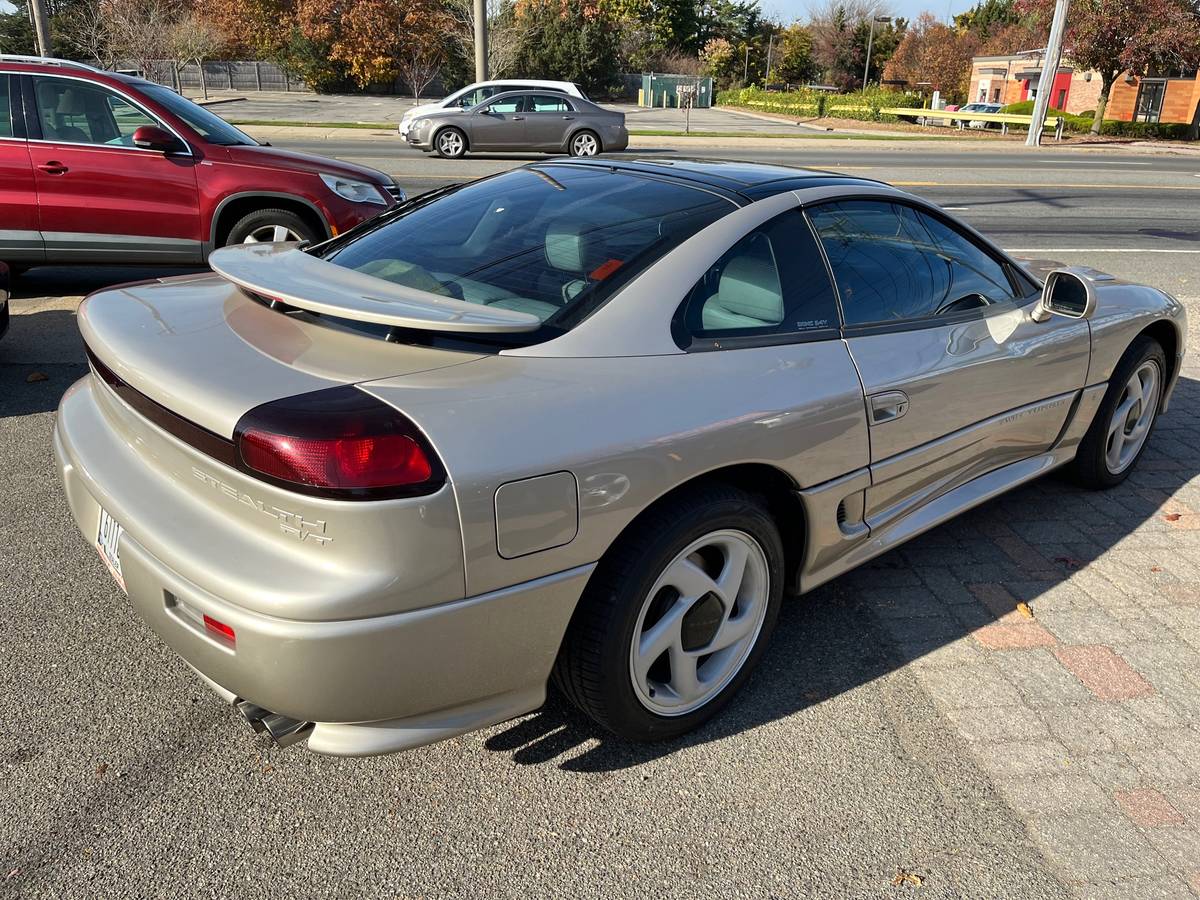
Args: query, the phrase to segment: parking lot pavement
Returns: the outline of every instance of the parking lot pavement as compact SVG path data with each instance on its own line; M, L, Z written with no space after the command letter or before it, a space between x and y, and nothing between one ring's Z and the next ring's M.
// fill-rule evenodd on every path
M601 735L554 696L540 713L432 747L388 758L353 760L266 749L136 618L65 510L48 445L54 405L84 366L72 316L78 293L143 273L41 269L18 282L12 330L0 343L0 561L5 591L0 647L0 760L4 767L4 814L0 819L0 892L24 896L454 895L773 896L856 897L1188 897L1200 893L1200 439L1200 292L1181 292L1190 310L1193 349L1175 397L1136 472L1117 490L1089 494L1051 476L978 509L786 607L772 645L746 690L721 718L693 736L662 746L631 746ZM1169 264L1184 285L1197 285L1195 257L1180 255Z

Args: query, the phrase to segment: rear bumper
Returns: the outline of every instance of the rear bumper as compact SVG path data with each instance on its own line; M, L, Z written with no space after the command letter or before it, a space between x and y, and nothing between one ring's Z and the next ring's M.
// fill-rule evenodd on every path
M209 573L186 577L150 550L133 527L121 537L119 552L130 604L153 630L227 699L233 695L294 719L318 723L310 739L311 749L342 755L361 755L407 749L501 721L540 706L560 641L592 567L586 566L475 597L387 614L348 619L301 620L249 609L248 595L278 590L271 565L263 565L260 585L244 583L237 597L221 590L222 558L214 555ZM112 493L113 484L102 484L104 466L95 455L111 453L103 438L78 442L82 420L96 411L88 378L65 397L52 442L70 509L87 542L95 541L101 505L121 521L137 508ZM233 628L233 643L204 629L204 614ZM155 490L148 476L145 490Z

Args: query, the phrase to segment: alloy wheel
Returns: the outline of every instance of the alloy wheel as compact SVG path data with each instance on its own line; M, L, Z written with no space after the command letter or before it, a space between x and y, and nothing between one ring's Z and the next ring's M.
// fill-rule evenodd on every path
M439 151L448 156L455 157L461 154L464 149L463 140L460 134L454 130L449 130L442 133L438 138L438 143Z
M573 152L575 156L585 157L594 156L599 152L599 146L595 137L588 133L583 133L574 138L572 142Z
M663 571L643 602L631 642L629 668L636 697L645 708L661 716L682 716L713 700L736 676L753 650L767 613L770 594L770 579L766 555L756 539L740 530L720 530L701 537L685 547Z
M1108 425L1105 460L1107 467L1112 474L1117 475L1129 467L1137 457L1148 436L1158 409L1161 391L1161 373L1157 362L1151 359L1143 363L1132 375L1127 382Z
M267 224L253 230L245 237L243 243L278 242L299 242L304 238L286 226L275 224Z

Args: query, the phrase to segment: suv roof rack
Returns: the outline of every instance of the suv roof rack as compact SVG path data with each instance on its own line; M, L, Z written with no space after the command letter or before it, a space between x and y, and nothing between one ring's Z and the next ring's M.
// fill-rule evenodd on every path
M52 65L75 68L91 71L102 71L85 63L59 58L12 54L0 54L0 62L21 63Z

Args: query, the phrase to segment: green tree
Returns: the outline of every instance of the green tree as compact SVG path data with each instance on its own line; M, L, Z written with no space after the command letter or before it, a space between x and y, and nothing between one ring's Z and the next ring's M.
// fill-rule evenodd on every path
M10 12L0 14L0 53L29 55L36 53L36 39L25 0L13 0L14 9Z
M519 10L518 15L533 18L513 69L516 73L533 77L567 80L578 83L590 94L603 96L612 92L617 86L619 70L619 26L612 16L599 7L584 4L584 0L534 0Z
M809 29L799 23L793 23L779 33L776 39L775 61L773 65L773 76L788 83L803 84L813 81L819 74L819 68L813 58L813 39Z

